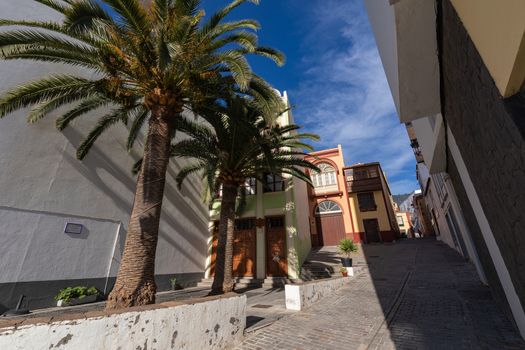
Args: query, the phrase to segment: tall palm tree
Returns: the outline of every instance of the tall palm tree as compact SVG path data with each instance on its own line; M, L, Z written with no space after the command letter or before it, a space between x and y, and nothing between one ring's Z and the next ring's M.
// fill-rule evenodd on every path
M225 17L234 9L246 1L257 4L258 0L235 0L206 19L198 0L155 0L147 2L136 0L34 0L62 14L63 21L57 22L0 20L0 26L16 26L0 33L0 59L20 59L53 62L81 68L78 74L59 74L27 83L6 92L0 99L0 118L17 109L33 106L28 118L28 122L35 122L60 107L68 106L69 110L57 118L57 128L62 129L75 119L101 107L109 108L109 112L101 117L77 151L77 157L82 160L99 136L110 126L122 122L129 125L128 148L132 147L141 129L146 129L142 166L139 173L123 256L114 288L108 298L107 308L118 308L151 303L155 301L154 265L166 172L170 156L170 146L177 122L185 110L197 113L222 96L232 87L236 90L266 97L268 104L272 104L273 93L267 84L252 73L245 56L249 54L263 55L282 65L284 58L280 53L270 48L258 46L254 31L260 26L253 20L224 21ZM95 72L91 80L80 74L85 70ZM104 8L110 8L111 16Z
M233 290L233 250L234 224L236 213L236 199L242 186L249 177L262 180L265 173L280 174L289 174L310 183L310 179L303 169L306 168L318 170L316 166L303 159L304 153L298 149L312 150L311 146L301 140L306 139L318 140L317 135L296 132L298 125L278 126L270 120L264 118L257 100L237 96L226 100L225 104L218 107L216 112L208 113L202 115L208 124L200 124L185 122L180 129L191 137L172 145L172 156L192 158L195 162L181 169L177 177L179 188L187 175L200 172L211 194L216 193L220 185L222 189L218 243L216 253L214 281L211 294L222 294ZM274 117L281 113L275 112ZM241 191L241 196L245 193Z

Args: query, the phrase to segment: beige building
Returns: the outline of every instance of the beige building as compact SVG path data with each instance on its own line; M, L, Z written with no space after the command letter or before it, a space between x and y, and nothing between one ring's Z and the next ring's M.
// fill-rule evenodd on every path
M311 173L313 186L309 189L310 223L313 246L337 245L342 238L350 238L359 243L391 242L399 238L399 230L394 211L394 206L386 177L379 163L356 164L351 166L344 166L343 151L340 144L337 148L317 151L310 153L311 158L305 158L314 162L320 169L320 173Z

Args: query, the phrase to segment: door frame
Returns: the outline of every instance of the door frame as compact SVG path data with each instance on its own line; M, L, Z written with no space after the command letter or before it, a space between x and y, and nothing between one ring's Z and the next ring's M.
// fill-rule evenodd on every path
M367 219L363 219L363 226L365 239L367 244L372 243L376 243L374 242L369 242L366 230L366 226L365 222L368 221L375 221L377 224L377 234L379 239L379 243L383 243L383 239L382 239L380 227L378 218L369 218Z
M323 233L322 224L322 218L325 217L339 217L341 218L342 226L343 229L341 239L344 239L346 236L344 217L342 212L337 213L337 212L332 213L334 214L328 213L330 214L315 215L316 229L318 237L319 245L320 246L327 246L325 243L325 238Z
M265 223L264 227L265 229L265 269L266 267L265 276L268 277L288 277L288 245L287 241L286 222L286 215L270 215L264 217ZM273 276L269 274L270 269L269 268L269 264L268 239L268 228L267 219L271 218L282 218L284 223L283 228L283 235L285 258L286 268L284 272L284 276Z

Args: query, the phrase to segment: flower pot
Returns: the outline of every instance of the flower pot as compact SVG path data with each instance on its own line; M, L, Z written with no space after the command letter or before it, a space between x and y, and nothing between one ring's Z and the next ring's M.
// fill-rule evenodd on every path
M352 259L347 257L341 257L341 262L343 267L352 267Z
M63 300L58 300L57 305L57 306L61 307L66 306L71 306L84 304L91 303L97 301L97 295L89 295L82 298L76 298L72 299L67 302Z
M348 277L348 272L342 272L342 276L344 277Z

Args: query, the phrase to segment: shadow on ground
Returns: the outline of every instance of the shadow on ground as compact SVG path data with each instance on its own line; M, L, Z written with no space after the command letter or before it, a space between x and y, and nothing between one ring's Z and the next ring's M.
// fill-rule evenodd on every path
M369 344L383 348L406 349L525 349L525 344L513 324L506 318L493 299L489 288L481 283L474 267L454 250L433 238L405 239L397 243L362 245L362 253L368 267L373 285L385 319L383 325L375 331Z

